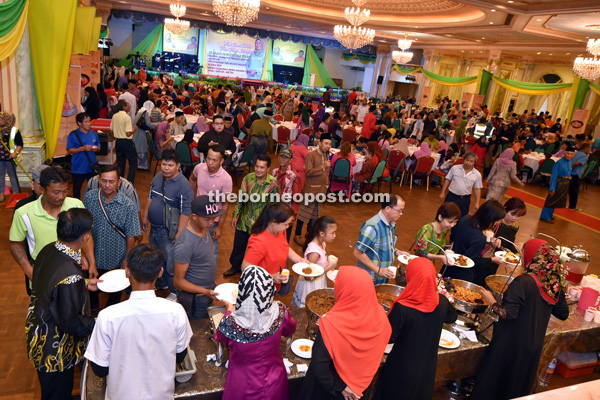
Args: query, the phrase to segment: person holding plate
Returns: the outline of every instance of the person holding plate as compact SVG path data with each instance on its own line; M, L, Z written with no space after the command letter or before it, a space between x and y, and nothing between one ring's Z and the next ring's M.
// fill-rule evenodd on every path
M312 349L312 359L306 374L300 394L300 400L342 399L353 400L369 398L372 380L378 370L386 347L392 332L390 325L383 309L378 302L371 278L366 271L355 266L341 266L335 281L335 290L336 304L319 319L319 330Z
M438 353L438 349L443 323L451 323L457 320L457 312L444 295L437 293L436 270L432 262L423 256L409 261L406 272L407 286L393 304L388 317L392 330L390 341L394 345L380 373L376 399L390 399L399 397L399 388L401 388L402 398L409 399L431 399L435 380Z
M435 221L429 223L423 226L417 234L414 247L414 251L416 255L433 260L439 260L450 265L454 264L450 260L446 260L446 257L437 246L443 248L446 244L446 238L450 229L454 227L460 219L461 215L459 207L455 203L445 202L437 209ZM430 242L437 244L436 246Z
M558 252L542 239L532 239L526 243L523 250L524 256L525 273L515 278L505 291L501 304L498 304L492 294L484 289L482 295L484 300L490 304L492 311L500 317L494 327L492 339L480 367L471 398L475 400L502 400L525 396L530 393L536 378L539 362L542 352L547 327L551 314L561 320L566 320L570 314L565 295L565 277L568 269L560 263Z
M289 396L288 380L280 349L281 336L291 337L296 329L296 322L290 315L288 308L283 303L273 300L276 292L274 279L267 271L257 265L249 265L243 271L239 281L237 301L235 305L227 303L227 311L221 321L215 334L215 339L229 349L230 354L226 381L222 400L231 400L244 399L248 400L269 399L287 400Z

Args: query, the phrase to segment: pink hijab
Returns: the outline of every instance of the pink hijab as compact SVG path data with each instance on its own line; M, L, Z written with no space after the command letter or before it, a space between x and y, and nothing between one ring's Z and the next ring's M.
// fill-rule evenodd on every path
M419 157L426 156L430 156L431 154L430 148L428 143L423 142L421 145L420 149L416 151L413 155L415 159L418 159Z
M515 153L513 149L512 148L508 148L498 157L497 161L499 167L504 168L511 168L516 165L516 163L513 159Z
M204 122L205 117L201 115L200 115L197 120L196 125L198 132L206 132L210 130L209 126Z
M447 144L445 140L440 140L438 144L438 151L447 150L448 148Z

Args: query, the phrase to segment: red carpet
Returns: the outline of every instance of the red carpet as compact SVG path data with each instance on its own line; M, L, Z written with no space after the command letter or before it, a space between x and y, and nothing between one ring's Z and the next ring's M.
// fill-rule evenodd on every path
M565 208L561 209L555 209L554 216L560 217L596 232L600 233L600 219L584 213ZM510 187L506 193L509 197L519 197L528 204L538 209L542 209L544 205L545 200L546 199L516 188Z

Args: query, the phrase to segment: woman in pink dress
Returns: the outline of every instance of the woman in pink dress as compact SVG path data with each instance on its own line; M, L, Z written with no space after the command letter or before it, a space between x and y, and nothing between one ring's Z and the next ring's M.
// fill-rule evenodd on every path
M291 164L292 168L297 172L301 183L301 187L303 187L305 179L305 160L308 153L308 143L309 139L307 135L303 134L300 134L290 148L291 148L293 156Z
M291 337L296 329L296 321L290 316L288 308L281 302L274 302L275 284L270 274L261 267L251 265L244 270L239 281L239 290L235 306L228 303L228 310L219 325L214 338L229 349L229 360L227 377L222 400L253 399L289 400L288 380L280 349L281 336Z

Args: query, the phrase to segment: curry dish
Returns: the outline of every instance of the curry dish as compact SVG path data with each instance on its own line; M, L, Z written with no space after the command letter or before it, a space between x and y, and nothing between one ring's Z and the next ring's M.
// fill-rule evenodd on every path
M482 298L481 294L469 289L464 287L456 286L456 292L454 293L454 297L466 302L480 305L487 304Z
M322 295L312 297L307 300L306 305L309 309L320 316L324 314L330 310L336 303L336 299L326 294L320 294Z
M488 287L493 290L499 293L504 293L508 285L505 288L505 282L497 281L492 281L488 283Z
M377 293L377 299L380 304L383 304L389 308L393 306L395 300L398 297L388 293Z

